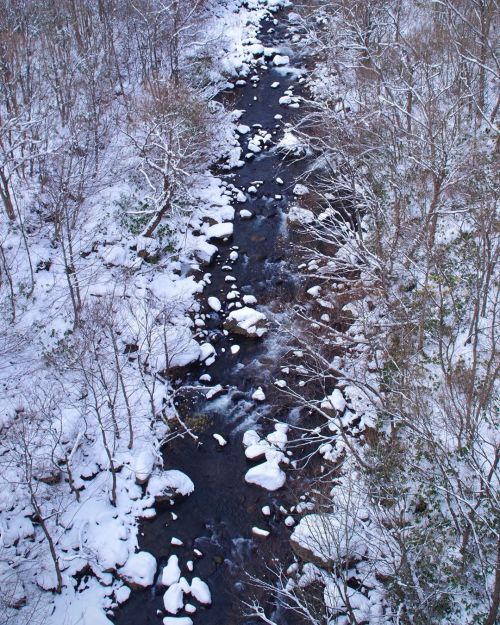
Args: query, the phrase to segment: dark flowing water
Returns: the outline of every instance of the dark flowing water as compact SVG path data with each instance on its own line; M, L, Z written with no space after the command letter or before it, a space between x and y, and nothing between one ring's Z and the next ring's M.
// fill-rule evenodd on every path
M195 493L177 503L159 505L156 518L141 524L140 548L154 554L161 568L171 554L177 553L183 574L189 579L195 574L207 582L212 592L212 604L208 609L200 606L192 618L195 625L250 625L261 621L245 616L242 604L252 593L246 573L267 576L266 568L276 558L286 565L289 558L289 531L278 508L293 501L294 469L287 469L287 482L284 488L274 493L246 484L243 478L250 465L245 459L241 439L244 430L251 427L269 427L269 419L287 420L288 412L272 389L272 382L279 374L280 345L272 331L260 341L222 333L222 317L213 311L207 321L208 339L215 347L219 356L212 366L195 365L186 372L183 382L194 383L202 373L210 373L213 384L222 384L226 392L210 401L188 396L180 407L183 414L205 421L198 445L188 436L175 438L164 450L165 468L177 468L188 474L195 484ZM238 246L239 258L229 273L235 277L239 293L255 295L259 306L285 317L295 300L296 282L288 269L289 241L284 213L292 198L293 185L305 168L305 162L285 159L273 149L262 153L239 169L223 176L238 188L247 188L254 181L263 181L257 192L245 204L237 205L233 238L220 244L218 258L204 271L211 272L212 278L203 295L204 300L213 294L223 301L231 286L224 278L229 274L221 268L227 265L232 246ZM269 66L257 72L261 79L254 88L250 81L232 96L233 107L245 110L240 123L250 126L258 124L268 131L276 131L273 141L283 136L283 123L292 122L302 112L278 105L278 98L293 84L295 96L301 93L298 74ZM135 592L116 614L117 625L159 625L165 615L162 599L165 588L159 586ZM286 14L281 14L278 26L267 20L262 24L261 41L267 46L287 48ZM288 625L298 621L269 607L278 625ZM251 394L259 385L264 388L268 400L260 404L251 400ZM269 538L252 537L252 526L271 530ZM255 213L251 220L240 220L239 208L245 208ZM222 449L211 436L219 432L229 443ZM269 504L274 512L269 518L262 515L261 507ZM182 539L183 547L171 547L171 537ZM229 349L232 344L240 345L241 351L234 356ZM185 566L188 560L194 560L194 570L191 574ZM241 139L244 149L253 131ZM195 547L204 554L199 559L192 554ZM280 82L279 89L271 88L272 82ZM274 120L277 113L284 117L281 121ZM284 180L283 186L276 182L277 176ZM172 521L172 510L179 517ZM292 58L292 67L300 61Z

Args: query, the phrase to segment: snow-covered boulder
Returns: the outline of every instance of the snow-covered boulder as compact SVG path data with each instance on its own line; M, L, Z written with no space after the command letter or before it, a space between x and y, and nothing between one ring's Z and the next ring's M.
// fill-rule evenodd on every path
M245 482L259 486L269 491L274 491L280 489L285 484L286 476L279 466L279 459L271 458L265 462L249 469L245 476Z
M139 484L144 484L146 483L154 468L157 458L156 452L151 448L144 448L134 457L132 468L136 476L136 482Z
M303 224L310 224L314 222L315 218L314 213L310 210L302 207L296 206L291 206L288 211L287 216L288 221L292 223Z
M206 583L198 577L193 577L190 587L190 594L200 603L204 605L210 605L212 601L210 589Z
M241 334L248 337L261 337L268 330L265 326L266 316L262 313L252 308L246 306L239 309L231 311L224 323L224 328L227 330L236 334Z
M152 586L157 567L156 560L152 554L144 551L140 551L129 556L125 564L118 572L119 576L130 585L137 588Z
M229 237L233 234L233 224L228 222L224 222L215 224L207 228L206 235L208 239L217 239Z
M273 59L273 64L278 67L284 66L288 64L290 60L288 55L281 55L277 54Z
M322 513L324 514L311 514L304 516L296 527L290 539L292 548L299 557L320 567L331 568L338 562L352 562L360 559L366 554L367 544L363 537L358 533L347 529L345 523L345 519L339 518L333 514Z
M150 478L147 489L148 494L152 495L157 502L164 501L176 496L189 496L194 490L194 485L191 479L184 473L175 469L167 470L158 475L154 475Z
M291 130L286 129L283 137L276 147L277 151L281 153L286 157L297 158L301 158L309 154L310 150L305 142L295 135Z
M181 571L178 562L178 555L171 555L168 560L167 565L163 568L161 580L162 585L169 587L179 581L181 575Z

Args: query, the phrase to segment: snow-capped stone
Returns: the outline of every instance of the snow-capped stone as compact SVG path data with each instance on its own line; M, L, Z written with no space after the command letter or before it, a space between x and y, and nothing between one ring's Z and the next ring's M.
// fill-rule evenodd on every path
M261 440L259 434L254 430L250 429L250 430L245 431L244 436L243 434L242 444L246 447L248 447L257 443Z
M157 502L165 501L175 496L189 496L194 490L194 485L191 479L184 473L175 469L171 469L162 472L161 474L153 475L149 481L147 489L148 494L154 497Z
M227 445L227 442L222 435L219 434L214 432L213 437L221 447Z
M140 551L130 555L125 564L118 572L119 576L123 579L130 585L134 587L146 587L153 584L154 578L156 572L157 566L156 560L153 555L145 551Z
M182 616L184 617L164 617L162 621L163 625L193 625L193 622L191 618Z
M267 461L249 469L245 475L245 482L259 486L269 491L274 491L279 489L285 484L286 476L279 466L279 462L275 460L265 460Z
M307 289L307 293L311 296L315 298L319 297L321 290L321 286L319 285L317 285Z
M252 533L255 535L263 537L268 537L270 534L270 532L261 528L255 526L253 527L252 528Z
M260 386L259 386L255 392L251 395L252 399L258 401L265 401L266 397L265 394Z
M202 362L211 356L215 354L216 350L215 350L214 346L209 343L203 343L200 347L200 361L203 361Z
M208 298L207 302L209 306L213 311L218 312L222 309L222 305L220 301L217 297L213 296L212 296Z
M181 575L181 571L178 562L178 555L171 555L168 560L167 564L164 568L162 572L162 576L161 580L161 584L168 587L175 583L178 583Z
M289 60L289 56L285 55L281 55L277 54L273 59L273 64L278 67L283 66L289 64L290 58Z
M208 239L215 238L223 238L231 236L233 233L233 224L229 222L224 222L222 223L215 224L207 228L206 235Z
M255 296L251 295L244 295L242 299L243 299L243 302L247 305L255 305L257 304L257 300Z
M184 591L181 584L177 582L172 584L164 594L163 599L164 606L166 611L171 614L177 614L178 611L183 609L184 605Z
M308 194L310 189L306 186L302 184L296 184L293 189L293 194L299 196L303 196Z
M343 412L346 406L346 401L342 393L339 389L334 389L334 391L321 402L321 408L325 410L331 410L333 409L339 412Z
M146 483L153 470L157 460L157 455L154 449L150 448L145 448L140 451L137 454L134 458L132 468L136 476L136 481L138 484L142 484Z
M224 328L229 331L238 334L242 334L249 337L260 337L268 330L263 325L266 320L266 316L262 313L255 310L249 307L243 307L239 309L231 311L224 323Z
M210 605L212 601L210 589L206 583L198 577L194 577L191 582L190 591L191 595L200 603L204 605Z
M287 216L288 221L293 223L306 224L314 223L315 219L314 213L310 210L302 207L296 206L291 206L288 211Z

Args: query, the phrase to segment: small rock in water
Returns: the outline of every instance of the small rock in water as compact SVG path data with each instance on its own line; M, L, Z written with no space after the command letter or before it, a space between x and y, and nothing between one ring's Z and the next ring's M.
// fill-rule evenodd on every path
M232 345L231 348L231 353L233 354L237 354L240 350L240 346L238 345Z
M176 546L181 546L183 545L183 541L175 537L172 537L170 543L171 541L171 545Z
M262 511L263 515L268 516L270 516L271 512L270 506L267 505L262 507Z
M252 399L258 401L265 401L266 397L261 387L258 387L256 391L252 394Z
M223 436L217 433L215 433L214 432L213 437L221 447L227 445L227 441L225 440Z
M262 529L258 527L254 526L252 529L252 533L255 535L263 537L268 537L270 534L271 533L267 530Z
M207 302L210 308L216 312L218 312L221 310L222 306L220 300L216 297L212 296L208 298Z
M288 64L290 59L287 55L279 55L279 54L275 56L273 60L273 64L278 67L283 66Z
M215 386L206 393L206 399L211 399L223 391L223 387L219 384Z

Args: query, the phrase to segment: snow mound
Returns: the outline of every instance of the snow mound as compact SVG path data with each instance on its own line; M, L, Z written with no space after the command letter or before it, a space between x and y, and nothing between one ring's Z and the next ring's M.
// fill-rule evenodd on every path
M157 567L156 560L152 554L144 551L140 551L131 555L130 555L124 567L119 570L119 575L130 584L136 586L143 587L152 586Z
M154 497L156 501L160 501L168 499L175 495L186 496L190 495L194 490L194 485L191 479L184 473L175 469L165 471L161 474L152 476L149 481L147 492Z
M224 222L219 224L215 224L207 228L206 235L208 239L216 238L216 239L228 237L233 234L233 224L228 222Z

